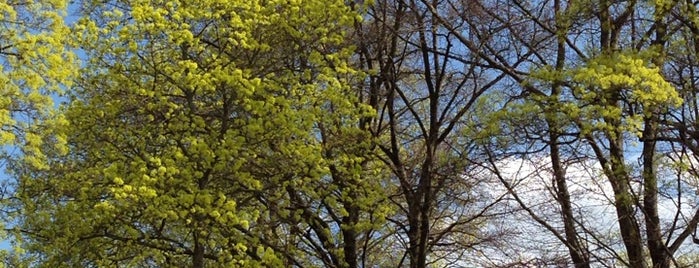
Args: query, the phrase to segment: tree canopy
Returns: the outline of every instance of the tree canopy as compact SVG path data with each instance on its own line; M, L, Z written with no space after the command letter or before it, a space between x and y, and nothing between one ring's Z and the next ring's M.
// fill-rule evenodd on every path
M2 252L4 266L15 267L532 267L692 267L699 259L697 190L699 186L698 84L699 16L696 3L679 1L557 0L528 1L510 0L386 0L364 1L316 0L181 0L37 1L0 2L0 82L4 85L0 101L0 141L5 172L0 203L6 240L13 245Z

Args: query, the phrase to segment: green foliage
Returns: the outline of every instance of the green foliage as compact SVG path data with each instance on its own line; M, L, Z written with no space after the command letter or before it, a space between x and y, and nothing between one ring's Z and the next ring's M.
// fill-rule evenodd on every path
M62 116L56 114L52 96L59 96L65 86L70 86L77 70L76 58L68 47L69 28L64 25L63 19L68 1L59 0L45 1L3 1L0 5L0 85L0 145L4 149L1 153L3 168L25 164L37 169L47 169L44 150L49 149L62 153L66 152L66 140L57 130L65 126L65 121ZM12 190L18 186L4 174L1 182L2 190L0 203L3 207L0 213L3 217L1 237L4 241L7 237L6 228L11 228L18 211L14 202ZM26 267L28 262L21 257L20 241L12 241L16 248L11 251L1 250L3 264L13 267ZM23 158L21 162L17 161L20 154Z
M69 150L67 157L55 150L43 165L52 168L23 167L20 194L25 209L21 224L27 249L40 258L38 262L44 267L107 266L150 267L192 265L196 267L285 267L302 253L287 246L304 233L292 229L314 224L301 207L295 208L301 200L322 200L329 204L326 212L347 216L349 204L360 211L375 210L381 192L375 181L364 179L371 143L357 121L373 113L353 99L349 81L359 74L347 65L352 49L344 45L344 30L357 16L341 1L134 1L112 4L83 3L93 16L81 18L73 30L89 60L63 114L71 127L65 129ZM371 229L376 219L366 219L338 228ZM272 241L270 233L287 237ZM327 227L323 231L331 235L338 230Z
M641 53L627 52L614 53L610 55L603 54L589 60L583 65L559 71L546 67L535 71L529 85L556 84L568 86L570 91L555 95L533 95L531 100L547 109L546 115L558 122L571 122L577 124L583 135L601 131L607 133L615 133L628 132L640 137L643 118L654 112L678 107L683 102L678 92L662 75L659 68L650 63L650 59L658 56L652 49Z
M0 83L2 87L0 102L0 145L18 146L22 149L26 162L40 168L47 168L42 162L44 156L40 148L45 141L43 133L51 134L54 128L64 127L65 121L53 114L54 104L50 96L60 94L63 86L71 86L72 77L76 75L77 68L75 55L68 49L69 29L63 22L67 1L60 0L48 1L32 1L0 3L0 56ZM60 135L50 141L53 146L64 152L65 140Z

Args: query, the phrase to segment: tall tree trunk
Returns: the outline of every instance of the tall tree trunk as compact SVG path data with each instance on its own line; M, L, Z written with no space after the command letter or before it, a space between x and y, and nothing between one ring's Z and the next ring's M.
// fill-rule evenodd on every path
M556 141L558 138L554 128L550 134L551 141L550 148L553 174L556 185L556 193L557 201L561 207L561 212L564 225L564 230L567 241L568 250L575 267L578 268L590 268L589 257L586 247L580 242L575 225L575 217L573 214L572 207L564 170L561 163L559 147Z
M349 216L343 217L343 224L349 227L342 230L343 238L344 246L343 244L344 254L344 261L347 268L358 268L357 256L358 258L357 247L357 232L355 228L359 219L359 210L357 206L350 204L348 210ZM356 195L352 196L356 198Z
M670 267L669 251L662 238L662 234L658 212L658 185L655 169L655 139L657 128L657 117L654 115L646 119L643 134L644 139L642 156L643 160L643 181L644 185L643 200L643 210L645 219L647 242L651 259L654 267L659 268L665 268Z
M204 256L205 250L199 239L199 235L197 234L197 230L195 230L194 239L194 246L192 258L193 258L193 263L192 268L204 268Z
M645 257L643 251L643 243L638 222L635 217L635 207L636 201L630 189L630 178L626 169L620 137L609 137L610 145L610 162L611 174L606 174L610 180L615 198L615 206L618 219L621 236L627 252L630 267L635 268L645 268ZM614 134L621 136L620 132Z
M606 139L609 144L609 157L607 175L614 193L614 203L618 219L620 232L629 260L629 266L633 268L645 268L645 259L639 224L635 216L636 199L633 194L630 185L631 180L626 167L623 145L623 133L621 129L622 119L608 116L603 120L615 129L606 131ZM614 19L610 11L612 4L610 0L600 0L600 9L599 17L601 29L600 46L603 54L611 55L617 52L617 42L621 27L625 20L621 17ZM621 98L620 89L611 88L606 94L606 107L621 109L620 104ZM601 163L606 162L601 160L604 156L598 154ZM628 8L633 8L634 3L631 1Z
M647 243L653 267L658 268L670 268L671 253L663 241L662 234L658 212L658 185L657 176L655 170L655 162L656 142L658 127L658 120L657 111L645 111L651 114L644 117L643 144L642 158L643 160L643 171L642 175L644 187L643 198L643 210L645 219ZM654 47L664 49L667 27L664 21L666 10L656 10L656 17L655 28L656 36L652 44ZM663 57L655 57L653 63L657 66L662 66L664 63Z
M549 143L551 162L554 180L556 185L556 198L561 208L567 247L572 260L576 268L589 268L590 264L589 255L585 246L581 243L576 229L571 200L567 184L565 171L561 162L561 157L558 139L559 139L560 127L555 118L548 117L547 122L549 129ZM556 70L562 70L565 65L565 41L564 36L567 31L558 19L556 22L558 32L557 43ZM557 103L562 86L555 82L552 86L552 99ZM554 0L554 10L556 17L561 19L562 13L560 0ZM559 111L550 111L554 114Z

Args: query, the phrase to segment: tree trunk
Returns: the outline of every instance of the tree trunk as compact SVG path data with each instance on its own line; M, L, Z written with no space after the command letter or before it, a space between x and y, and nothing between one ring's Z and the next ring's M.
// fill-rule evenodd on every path
M193 258L193 263L192 267L195 268L204 268L204 248L201 244L199 240L198 234L194 233L194 246L192 258Z
M630 188L630 180L625 167L623 152L619 143L618 139L610 139L610 162L611 174L605 174L609 177L615 197L615 206L620 228L620 232L628 255L630 268L645 268L645 257L643 253L643 242L641 238L640 229L639 225L635 217L635 199ZM615 134L621 135L620 132Z
M559 139L560 127L555 117L548 117L547 122L549 129L549 142L551 162L556 188L556 197L557 201L561 207L561 213L563 221L567 247L575 268L589 268L590 264L589 255L586 247L581 243L576 229L570 196L567 184L565 171L561 162L559 145L558 140ZM556 19L556 26L558 31L556 65L556 70L562 70L565 65L565 53L566 49L565 40L561 37L568 30ZM558 101L561 89L559 83L552 84L552 96L554 101ZM554 0L554 11L559 19L562 15L560 0ZM558 111L550 111L555 115Z

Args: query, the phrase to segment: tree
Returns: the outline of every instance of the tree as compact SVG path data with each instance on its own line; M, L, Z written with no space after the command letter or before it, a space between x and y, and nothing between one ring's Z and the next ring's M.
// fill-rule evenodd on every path
M0 5L0 62L0 81L3 85L0 106L0 144L22 147L24 159L34 165L41 166L42 154L38 149L42 142L42 131L49 131L50 125L61 125L60 120L51 122L43 120L53 116L54 106L51 95L59 95L63 86L70 86L71 79L76 73L75 57L68 47L68 29L63 22L67 1L23 1L17 3L11 2ZM4 159L13 156L11 152L6 151L2 153ZM64 146L62 142L58 147Z
M389 218L396 233L386 233L386 238L398 245L393 250L403 252L402 256L394 257L392 265L416 267L457 265L466 256L501 234L481 229L492 216L491 210L502 196L498 194L488 195L486 179L476 175L473 159L476 155L474 137L467 135L476 127L470 124L473 119L481 115L477 110L480 97L490 90L500 85L504 75L489 76L479 55L466 49L447 28L440 25L437 17L420 1L376 1L369 9L365 22L357 25L357 41L359 64L370 74L362 98L379 113L370 126L380 151L379 156L391 173L383 175L390 178L392 195L391 202L397 206L397 212ZM461 23L461 17L449 16Z
M11 2L0 5L0 57L1 66L0 81L3 85L2 98L0 106L0 124L2 128L0 142L4 145L21 143L27 139L35 139L39 137L24 138L21 132L35 121L39 120L48 115L53 106L50 94L60 92L63 85L69 85L70 79L75 73L74 56L68 48L68 28L64 25L62 16L65 12L67 1L33 1Z
M378 181L370 179L372 160L367 154L371 149L359 122L373 111L351 98L351 81L360 74L346 64L352 50L344 44L344 29L358 17L343 1L283 1L264 2L232 1L118 1L81 3L85 15L75 26L74 32L89 60L63 114L72 126L66 130L70 152L64 156L54 152L45 164L52 169L38 169L31 166L17 166L23 212L19 228L26 247L40 266L56 267L135 266L144 267L188 265L192 267L245 266L301 266L358 267L363 241L384 215L384 206L376 204L382 197Z
M699 139L696 77L699 33L697 4L687 1L544 0L540 1L490 0L265 1L208 0L204 1L116 0L79 2L81 17L69 32L60 20L66 3L59 1L0 4L0 60L4 65L0 78L7 85L0 106L0 143L11 150L3 153L16 184L6 188L11 197L4 198L15 241L27 254L1 254L6 264L43 267L166 266L217 267L221 266L328 267L576 266L683 267L693 263L699 214L697 204ZM68 44L84 53L85 62L78 78ZM66 104L57 113L51 99L67 86Z
M13 228L18 211L15 206L14 190L17 186L16 182L7 176L5 169L23 162L38 168L46 168L42 148L47 146L64 153L66 144L63 136L55 135L57 130L65 126L65 121L55 113L53 98L60 95L64 87L71 85L72 78L76 75L77 65L76 58L69 48L68 28L63 21L68 1L30 1L12 1L0 3L0 85L0 145L3 149L0 155L2 159L3 175L0 184L0 197L3 234L2 238L7 239L5 230ZM12 253L3 252L4 263L11 265L19 265L22 261ZM15 247L19 241L13 241Z
M475 1L474 5L495 23L477 27L482 19L475 16L465 17L474 26L468 33L450 19L451 14L465 14L460 5L449 2L442 5L422 1L443 26L471 51L483 56L494 72L502 72L521 86L514 91L501 116L493 117L500 126L503 119L512 124L501 134L513 138L506 147L491 147L492 157L489 165L527 214L565 246L572 262L579 267L587 267L594 263L603 263L608 254L630 267L645 267L649 262L656 267L668 267L694 225L693 220L674 217L662 224L658 209L660 198L659 186L670 179L658 174L663 127L659 124L680 104L677 84L671 85L665 67L672 65L667 62L668 41L676 29L682 29L687 23L678 18L691 15L678 15L694 9L694 5L668 1L643 2L635 1L543 1L535 5L520 1ZM587 207L571 199L568 184L576 182L572 174L566 174L566 168L592 159L611 188L610 203L617 215L618 234L623 242L622 248L610 243L589 224L589 213L573 213L572 207ZM547 214L536 211L517 191L497 166L502 157L536 158L543 150L550 159L550 197L559 221L552 222ZM640 167L635 170L629 158L629 147L641 147ZM602 254L591 252L590 244L602 250ZM676 206L676 215L684 215L680 206ZM673 237L675 230L684 235ZM637 138L641 145L632 145ZM486 42L473 41L487 38ZM664 231L663 226L672 226Z

